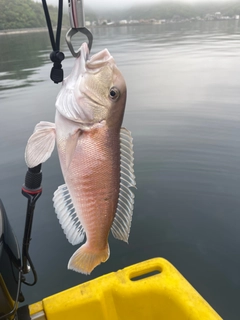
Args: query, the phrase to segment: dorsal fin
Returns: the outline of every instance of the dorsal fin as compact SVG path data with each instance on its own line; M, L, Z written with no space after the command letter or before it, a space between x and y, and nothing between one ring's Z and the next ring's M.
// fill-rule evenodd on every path
M133 146L131 134L127 129L121 127L120 136L120 158L121 163L120 168L120 189L117 208L114 220L111 228L113 236L118 239L123 241L128 242L128 239L130 231L134 204L134 195L130 188L136 186L134 171L133 167L134 163L133 152Z
M62 228L69 242L73 245L78 244L82 242L84 238L85 232L77 215L70 195L66 184L62 184L64 185L59 186L57 190L54 193L53 199L55 211L56 213Z

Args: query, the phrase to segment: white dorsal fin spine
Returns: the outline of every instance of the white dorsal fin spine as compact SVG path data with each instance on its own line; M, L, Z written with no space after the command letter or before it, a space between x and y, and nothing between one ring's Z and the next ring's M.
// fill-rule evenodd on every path
M135 177L133 167L131 167L131 166L126 164L122 162L121 163L121 169L127 172L128 174L129 172L132 177L133 175L135 179Z
M134 153L133 152L128 146L124 145L122 147L122 144L125 142L121 142L122 149L121 148L121 153L122 153L128 156L129 158L130 156L133 160L133 155Z
M120 198L119 197L119 202L118 203L121 208L125 211L131 211L132 207L131 209L132 206L130 206Z
M115 238L120 239L121 239L122 236L121 235L118 230L115 226L116 225L112 225L111 229L112 233L113 234Z
M131 131L126 130L128 129L122 128L121 129L120 134L120 138L122 138L128 141L132 142L133 140L132 135L131 137L131 132L129 136L129 133Z
M126 149L127 147L131 149L132 143L132 141L128 140L125 139L120 137L120 142L125 144ZM133 152L132 149L131 151Z
M121 190L125 190L125 192L126 192L130 195L133 200L135 197L134 193L121 182L120 181Z
M120 200L121 198L121 201L129 206L130 209L133 205L134 203L134 200L133 202L128 199L128 197L124 196L121 194L119 197Z
M128 146L123 145L124 142L122 142L124 141L120 142L121 148L121 154L126 157L127 157L131 160L133 160L134 159L133 154L134 154L133 150L130 150L132 149Z
M121 226L122 227L123 226L125 228L129 227L127 226L128 222L129 221L124 220L124 218L122 218L119 214L118 217L116 219Z
M128 173L124 172L127 171L124 167L125 171L122 170L121 173L122 177L131 183L135 186L136 182L135 184L135 175L128 170Z
M53 200L56 213L62 228L69 242L74 245L83 242L85 232L77 215L70 195L67 187L65 184L58 187L54 194Z
M127 153L125 156L123 152L121 152L121 163L122 161L122 160L129 164L129 165L134 162L132 161L134 160L133 157L129 156L127 156Z
M115 226L115 227L117 231L119 235L120 233L120 237L117 238L119 239L127 242L128 238L128 236L126 232L125 231L126 228L123 223L118 220L119 218L120 217L116 217Z
M134 204L134 197L130 197L132 196L128 194L130 193L127 193L122 187L122 195L120 196L124 197L127 201L130 201L130 203Z
M123 221L131 222L131 217L128 217L124 215L124 210L122 210L120 206L119 206L117 210L119 214L120 217L122 217L122 219L126 219Z
M130 187L135 187L136 183L132 184L131 185L131 181L128 180L130 179L126 179L122 177L121 176L121 181L125 186Z
M124 173L128 176L131 177L129 176L133 176L133 180L135 180L135 177L133 168L130 166L130 168L123 163L121 163L121 174L122 172ZM130 169L131 167L131 171ZM122 174L121 175L122 177Z
M125 167L124 166L130 170L134 171L133 170L133 166L131 165L132 161L131 159L123 158L123 156L121 153L121 157L120 164L121 162L121 167Z
M129 131L126 129L128 132L125 133L126 132L120 132L120 138L124 139L131 142L133 141L133 139L131 135L129 136L128 131L129 133ZM122 127L121 130L123 129Z
M134 195L130 188L136 186L134 171L133 167L134 163L133 150L133 146L131 134L127 129L121 127L120 134L120 189L117 208L115 217L113 222L112 229L113 236L118 239L128 242L128 239L130 231L133 211L134 201Z

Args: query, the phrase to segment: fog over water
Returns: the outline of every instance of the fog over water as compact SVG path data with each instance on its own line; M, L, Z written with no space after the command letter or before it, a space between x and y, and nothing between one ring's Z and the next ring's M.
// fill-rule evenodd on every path
M77 248L69 244L60 226L52 204L53 193L63 181L56 150L51 157L43 166L43 193L37 204L34 219L30 252L38 274L38 283L34 288L23 286L22 290L27 303L32 303L59 291L138 262L155 257L163 257L169 260L187 279L224 319L239 320L240 274L240 231L240 187L240 30L239 21L202 21L190 23L92 28L94 39L92 53L108 48L125 78L128 90L128 98L123 125L131 131L134 141L135 170L137 186L132 226L128 245L109 236L111 255L108 261L95 269L89 277L67 270L68 260ZM6 208L9 218L20 244L23 236L26 200L20 193L26 170L24 155L26 143L36 123L42 120L54 121L55 100L61 86L52 83L49 76L52 65L49 59L51 48L47 32L38 33L0 36L0 105L1 109L0 126L1 130L0 143L0 196ZM61 45L66 57L62 64L66 76L71 70L74 62L62 38ZM81 41L76 36L74 46L79 46Z

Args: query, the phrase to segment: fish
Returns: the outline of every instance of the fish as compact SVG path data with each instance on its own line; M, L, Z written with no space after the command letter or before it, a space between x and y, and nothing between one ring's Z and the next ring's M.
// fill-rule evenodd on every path
M74 253L68 263L68 269L85 274L90 274L95 267L108 260L110 253L108 241L110 230L115 238L128 242L132 219L134 203L134 194L130 188L136 188L136 181L134 172L133 139L130 131L122 126L127 96L126 82L109 51L105 49L91 56L90 55L87 43L83 43L80 49L80 56L76 58L74 66L69 76L65 78L56 100L56 105L55 123L42 121L37 124L27 143L25 151L25 160L28 167L32 168L49 159L56 145L61 168L65 183L57 188L53 197L53 205L61 226L69 242L73 245L79 244L86 240Z

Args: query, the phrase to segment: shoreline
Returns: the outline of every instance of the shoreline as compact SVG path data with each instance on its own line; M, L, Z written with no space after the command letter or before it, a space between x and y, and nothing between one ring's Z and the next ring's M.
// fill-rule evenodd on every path
M201 22L205 22L210 23L208 22L223 21L238 21L240 20L230 19L220 19L216 20L197 20L193 21L189 20L177 21L168 21L160 23L141 23L131 24L127 23L125 24L120 24L100 25L96 26L92 25L93 26L87 26L88 29L100 28L119 27L134 26L132 27L147 25L160 25L179 24L186 23ZM30 28L14 29L10 29L0 30L0 36L6 35L21 34L33 33L48 32L48 28L47 27L44 27L40 28ZM61 29L65 31L69 29L69 28L63 26ZM55 33L56 29L56 28L52 29Z
M48 32L48 28L47 27L44 27L40 28L30 28L16 29L12 29L0 30L0 36L4 35L13 34L20 34L33 33L44 32ZM66 27L62 27L62 30L67 30L67 28ZM55 31L55 29L52 30Z
M29 33L43 32L48 31L48 29L44 27L45 28L33 28L17 29L12 29L0 30L0 35L14 34Z

